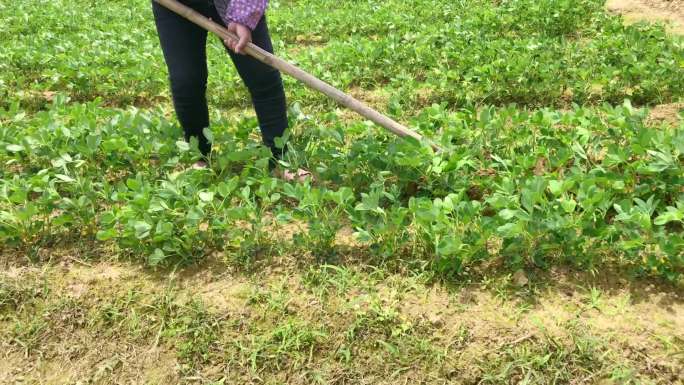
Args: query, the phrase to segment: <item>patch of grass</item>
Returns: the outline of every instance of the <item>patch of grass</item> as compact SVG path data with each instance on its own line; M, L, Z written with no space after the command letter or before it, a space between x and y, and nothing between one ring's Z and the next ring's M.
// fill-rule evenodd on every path
M363 290L364 286L370 286L373 282L366 279L371 277L363 276L364 280L352 269L344 266L328 265L323 265L319 266L311 266L303 277L303 284L319 296L338 295L342 295L349 292L350 289L359 290Z
M36 281L28 277L21 279L16 279L10 278L4 275L0 275L0 315L7 312L20 310L24 305L31 304L35 299L48 294L48 287L44 282Z
M267 289L255 288L248 298L248 304L258 306L262 308L264 314L281 314L284 316L289 313L288 306L292 299L287 289L288 279L289 278L285 277L279 281L270 285Z
M619 380L613 376L618 372L624 374L628 373L620 362L619 354L610 350L608 346L599 338L571 328L565 329L570 335L563 340L546 335L536 342L525 342L519 345L505 348L501 351L491 353L482 364L482 383L497 384L506 381L512 381L516 383L539 384L560 384L575 381L579 383L591 383L604 379ZM620 377L621 382L629 379Z
M48 330L48 322L42 317L31 317L26 319L18 319L14 321L9 332L10 344L14 344L18 345L25 355L29 355L39 348L43 339L47 336Z
M65 282L58 280L59 270L46 270L45 276L32 275L23 284L26 288L47 282L49 295L36 297L31 306L7 308L2 326L3 346L11 357L44 357L49 363L65 339L78 338L80 342L71 348L72 366L83 360L83 365L94 369L79 373L70 372L70 378L105 378L113 376L131 376L131 348L141 355L165 353L164 372L213 382L248 381L305 383L366 380L384 384L419 381L437 383L444 378L463 383L498 383L511 380L530 383L592 383L605 380L620 383L673 383L683 363L679 357L684 343L673 330L674 324L659 321L646 325L628 325L619 319L633 317L637 308L622 295L590 281L584 282L600 294L600 312L591 311L592 290L575 286L578 294L573 306L553 307L567 299L551 289L538 292L539 302L520 301L504 307L501 301L518 301L514 289L503 299L493 280L473 300L457 301L464 293L439 294L419 279L346 267L342 269L323 267L258 276L256 288L241 308L204 306L197 292L212 286L221 290L225 285L199 285L203 278L194 276L160 279L159 274L139 276L127 281L92 280L93 273L82 272ZM625 313L615 319L619 338L595 325L616 308ZM101 357L91 357L89 345L104 349ZM664 316L656 309L640 317ZM353 282L363 282L364 290L356 291ZM309 290L302 291L298 282L308 282ZM442 296L455 296L453 305ZM86 284L88 291L75 290ZM438 313L436 320L426 311ZM70 297L87 291L87 296ZM422 299L435 303L419 304ZM36 378L38 371L26 378Z
M327 339L328 335L325 330L296 318L287 318L274 325L268 325L266 329L251 329L252 334L243 344L239 342L238 347L242 361L254 371L268 370L275 371L287 369L292 370L297 370L312 360Z
M167 342L175 346L179 358L192 369L199 364L209 361L219 348L217 344L219 340L219 332L223 321L215 315L207 312L201 302L193 301L189 304L174 309L172 314L162 320L161 335Z

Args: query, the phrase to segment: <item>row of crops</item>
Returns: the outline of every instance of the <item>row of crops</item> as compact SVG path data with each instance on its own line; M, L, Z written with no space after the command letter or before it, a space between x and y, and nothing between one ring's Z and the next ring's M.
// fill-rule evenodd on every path
M443 274L460 274L483 262L500 261L510 267L569 264L590 270L608 262L674 280L684 271L684 126L648 123L646 106L679 100L684 89L684 43L656 26L624 26L619 18L605 14L602 1L371 1L345 2L325 1L271 2L270 20L278 53L338 87L362 89L377 97L379 107L447 148L441 155L420 144L396 139L335 109L330 102L287 79L292 121L290 166L308 166L318 175L318 184L289 184L270 176L255 120L241 112L250 105L238 78L218 41L209 45L210 86L213 126L206 132L216 145L211 170L191 170L186 167L198 156L193 144L183 142L170 110L165 70L147 3L76 8L63 1L0 5L6 25L0 32L0 240L3 250L35 259L41 249L62 246L116 254L158 265L194 261L216 251L243 262L276 252L307 253L326 260L352 251L369 257L426 265ZM355 248L341 247L338 234L353 231ZM278 229L297 227L292 241Z
M618 261L673 279L684 266L682 223L684 216L684 172L681 158L684 153L684 130L646 126L644 112L628 105L558 112L547 110L525 112L513 107L451 113L437 107L425 110L414 122L425 131L441 126L439 140L450 151L436 155L428 147L397 139L379 137L377 131L360 122L350 127L333 118L322 128L301 116L299 142L309 142L307 157L322 182L316 185L288 183L269 176L267 154L258 144L252 118L225 124L236 129L208 132L218 146L211 170L192 170L184 166L197 156L192 146L178 140L178 131L159 113L111 111L104 115L99 104L69 104L60 96L49 109L28 117L17 109L2 112L0 119L8 123L0 138L5 175L0 183L0 242L25 250L68 242L88 245L92 242L115 243L120 252L155 264L194 260L216 249L239 258L251 258L279 242L277 229L291 223L306 223L289 247L327 259L342 251L335 240L342 227L351 227L367 254L389 258L406 257L428 262L441 272L457 273L482 261L499 258L513 265L567 263L589 268L606 261ZM346 146L346 136L354 136L353 144ZM292 159L304 156L295 150Z
M662 28L642 25L626 28L621 19L604 13L602 0L449 1L429 0L349 1L319 0L297 2L273 1L270 5L269 19L277 52L339 88L383 89L390 98L388 106L393 115L403 117L415 115L417 109L444 102L451 108L479 105L516 103L534 107L607 102L616 105L628 98L638 105L660 103L681 98L684 85L682 40L667 36ZM66 91L76 101L88 101L100 96L109 106L156 105L167 92L166 73L148 3L127 1L111 6L75 7L65 0L0 6L6 26L0 31L4 47L0 52L0 106L7 108L12 100L22 100L26 109L45 107L39 93L47 91ZM211 102L224 108L249 106L239 79L217 41L209 46ZM288 93L312 106L330 107L323 98L303 90L288 79Z

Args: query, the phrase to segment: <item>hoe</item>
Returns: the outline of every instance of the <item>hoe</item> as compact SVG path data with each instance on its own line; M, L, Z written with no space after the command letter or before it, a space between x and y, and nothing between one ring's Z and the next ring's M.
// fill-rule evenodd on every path
M440 147L419 134L366 105L360 101L341 91L292 64L268 52L250 42L243 50L246 54L297 79L309 87L322 93L344 106L356 112L362 116L395 134L401 137L410 137L428 144L436 151L443 151ZM155 0L155 1L208 31L213 33L223 40L229 39L238 40L237 36L220 25L181 3L176 0Z

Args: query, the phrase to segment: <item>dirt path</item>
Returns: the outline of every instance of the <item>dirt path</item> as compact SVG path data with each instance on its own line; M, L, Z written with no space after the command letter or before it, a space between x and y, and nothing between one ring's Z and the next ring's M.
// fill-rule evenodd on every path
M619 277L609 272L595 278L560 270L543 277L522 273L455 288L426 284L422 278L348 266L313 266L305 271L285 268L253 275L236 272L217 262L174 273L155 273L127 263L94 262L86 264L0 267L0 383L79 383L221 384L332 383L338 384L455 383L469 384L522 383L549 383L553 378L575 384L646 382L660 385L684 382L684 294L681 290Z
M684 35L684 0L608 0L606 6L609 11L618 13L624 16L627 22L645 21L654 22L664 22L668 24L668 30L673 33L677 34Z

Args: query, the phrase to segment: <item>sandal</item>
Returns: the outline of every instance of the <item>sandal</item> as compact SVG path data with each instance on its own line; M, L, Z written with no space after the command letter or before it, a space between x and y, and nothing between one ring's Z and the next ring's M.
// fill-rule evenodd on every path
M308 179L315 183L315 178L311 172L307 170L303 169L298 169L296 173L291 171L287 170L282 171L278 170L275 171L276 176L288 182L292 182L296 181L301 183Z
M208 164L206 161L202 160L198 160L198 161L194 163L191 167L191 168L196 170L200 170L208 168Z

